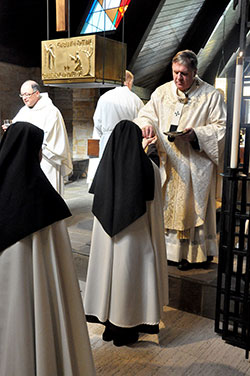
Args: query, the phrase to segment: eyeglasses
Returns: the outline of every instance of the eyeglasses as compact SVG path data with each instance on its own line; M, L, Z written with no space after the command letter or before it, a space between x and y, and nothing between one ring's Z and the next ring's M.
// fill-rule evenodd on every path
M37 92L38 91L33 91L35 92L29 93L19 94L20 99L21 98L28 97L28 98L32 96L33 94Z

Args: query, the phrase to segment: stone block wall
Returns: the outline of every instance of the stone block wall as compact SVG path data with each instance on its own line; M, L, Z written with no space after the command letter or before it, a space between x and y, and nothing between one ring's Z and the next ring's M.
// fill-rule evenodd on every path
M99 89L92 89L74 89L73 92L73 150L73 160L80 160L88 158L87 155L87 140L92 137L93 127L93 116L99 95Z
M59 109L62 114L65 124L67 131L68 136L71 149L71 153L72 152L73 142L73 105L72 101L73 96L72 92L74 91L72 89L62 88L43 86L42 90L49 93L49 95L55 106Z

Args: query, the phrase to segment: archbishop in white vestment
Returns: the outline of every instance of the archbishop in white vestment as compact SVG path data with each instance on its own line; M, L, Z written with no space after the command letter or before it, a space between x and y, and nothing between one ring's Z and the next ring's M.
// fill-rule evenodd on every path
M60 111L58 109L52 102L47 93L40 93L40 98L32 108L27 105L23 106L14 118L12 122L22 121L32 123L44 131L44 139L42 149L42 156L41 167L47 177L55 189L62 195L64 190L64 177L68 176L73 170L67 132L64 121Z
M146 155L142 147L142 134L138 126L129 121L121 121L115 128L108 142L89 192L94 194L93 208L94 220L84 303L87 320L104 324L106 328L103 336L103 340L112 340L116 347L136 342L140 332L157 333L164 306L168 303L168 282L167 265L164 234L160 176L158 168Z
M74 268L71 245L64 219L71 215L65 202L52 186L40 168L39 153L44 135L42 130L30 123L16 122L5 132L0 145L0 225L1 229L0 246L0 376L7 376L95 376L95 370L79 286Z
M181 60L174 63L173 75L176 79L161 86L154 91L149 102L140 110L138 118L134 120L141 128L152 126L158 137L161 162L162 189L164 200L164 218L166 237L167 259L175 262L186 260L190 263L198 263L207 261L207 257L217 255L216 221L216 177L218 169L221 164L223 155L226 117L226 108L223 97L219 91L199 78L196 74L195 68L190 68ZM183 142L180 135L171 140L164 132L171 131L173 124L176 131L182 131L187 128L194 130L196 137L196 145L192 142ZM178 86L184 85L186 74L191 75L191 86L186 90L179 90Z

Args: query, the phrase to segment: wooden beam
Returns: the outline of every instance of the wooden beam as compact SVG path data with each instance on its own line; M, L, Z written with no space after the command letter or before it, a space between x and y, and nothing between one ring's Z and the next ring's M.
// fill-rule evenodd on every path
M67 22L68 6L68 0L56 0L56 31L66 31L68 28Z

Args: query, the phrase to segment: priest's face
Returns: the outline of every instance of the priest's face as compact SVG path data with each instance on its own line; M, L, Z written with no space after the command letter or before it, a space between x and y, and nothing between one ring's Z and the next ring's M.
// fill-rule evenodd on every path
M179 90L184 92L188 90L191 86L193 82L194 78L196 74L196 71L194 71L189 67L185 65L176 62L172 64L172 67L173 79L176 86Z
M21 96L25 105L31 108L37 103L40 98L40 94L39 91L34 91L30 83L24 83L21 88L20 92L20 96Z

